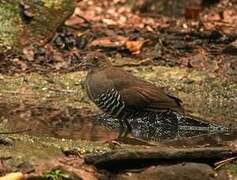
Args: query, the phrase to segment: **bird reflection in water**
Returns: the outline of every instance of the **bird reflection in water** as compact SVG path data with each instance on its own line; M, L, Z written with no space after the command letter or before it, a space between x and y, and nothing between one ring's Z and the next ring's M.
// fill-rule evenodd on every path
M173 139L181 137L189 137L203 135L208 134L223 133L225 134L230 132L230 129L221 125L216 124L207 122L200 120L192 118L194 117L179 114L179 113L168 111L166 112L156 113L150 114L143 117L129 120L132 126L132 135L135 137L144 139L149 140L154 140L159 141ZM104 114L99 116L98 117L98 121L102 123L104 126L109 127L118 128L118 121L110 116Z

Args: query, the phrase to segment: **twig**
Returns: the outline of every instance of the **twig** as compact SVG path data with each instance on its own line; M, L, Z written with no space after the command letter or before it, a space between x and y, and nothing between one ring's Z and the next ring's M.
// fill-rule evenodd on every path
M177 149L169 148L153 147L155 148L144 149L140 148L126 150L126 149L113 150L113 151L101 154L93 155L88 155L84 158L86 163L95 165L98 168L116 170L120 170L128 168L141 167L160 164L164 163L181 162L195 162L206 163L212 165L216 162L221 160L225 158L229 158L236 157L237 151L229 148L210 147L206 148L189 148Z
M29 129L18 130L14 131L4 132L0 132L0 134L15 134L22 133L33 130L29 128Z
M52 88L48 88L48 90L57 92L68 93L76 93L76 91L75 90L71 90L59 89Z
M84 17L80 15L75 15L80 18L90 25L91 27L92 23Z
M137 63L128 63L118 64L114 66L120 67L129 66L129 67L136 66L145 65L149 65L153 62L149 59L150 60L145 59L145 60L140 61Z
M2 94L7 94L20 95L35 95L32 93L25 93L17 91L9 91L3 90L0 92L0 96L2 96Z
M229 158L228 158L221 161L215 163L215 167L216 165L215 170L216 170L229 163L236 159L237 159L237 156Z

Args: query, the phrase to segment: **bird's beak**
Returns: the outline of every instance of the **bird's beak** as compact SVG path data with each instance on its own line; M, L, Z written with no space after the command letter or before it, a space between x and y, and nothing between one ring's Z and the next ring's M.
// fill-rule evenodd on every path
M82 67L89 67L90 65L90 63L85 62L81 62L79 65Z

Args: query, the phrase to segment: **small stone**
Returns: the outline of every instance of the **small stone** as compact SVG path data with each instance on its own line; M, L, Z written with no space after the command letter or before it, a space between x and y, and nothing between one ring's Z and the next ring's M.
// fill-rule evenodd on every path
M20 172L13 172L15 173L11 173L6 175L2 177L0 177L0 179L5 180L21 180L25 179L23 174Z
M129 177L127 174L120 174L114 177L113 178L113 179L118 180L126 180L143 179L147 179L148 176L150 180L165 180L163 179L170 180L181 180L187 179L198 180L202 179L203 180L212 180L216 179L216 174L212 167L206 164L198 163L182 163L178 164L172 165L153 166L149 168L148 168L142 172L138 173L129 173Z
M10 138L0 138L0 145L8 146L12 146L14 144L14 140Z

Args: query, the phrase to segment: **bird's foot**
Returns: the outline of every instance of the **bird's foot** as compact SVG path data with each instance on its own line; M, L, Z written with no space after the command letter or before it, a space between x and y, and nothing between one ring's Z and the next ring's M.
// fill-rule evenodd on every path
M127 137L130 133L131 135L132 129L131 127L127 127L123 135L123 137Z
M132 130L131 126L125 128L124 127L121 129L120 129L118 137L118 139L122 138L126 138L132 131Z
M133 128L128 127L130 128L127 127L125 128L124 128L121 130L119 132L118 138L124 138L128 136L130 133L131 135L132 129Z
M127 137L129 133L130 134L132 132L132 128L130 124L126 118L124 121L126 125L126 127L124 131L123 137Z
M123 123L120 119L119 122L120 124L119 129L119 133L118 138L123 136L124 132L125 132L125 128Z
M112 139L108 141L106 141L106 145L107 143L111 149L116 149L121 148L121 144L117 138L116 139Z
M120 126L118 137L119 138L124 136L125 128L123 127L122 129Z

